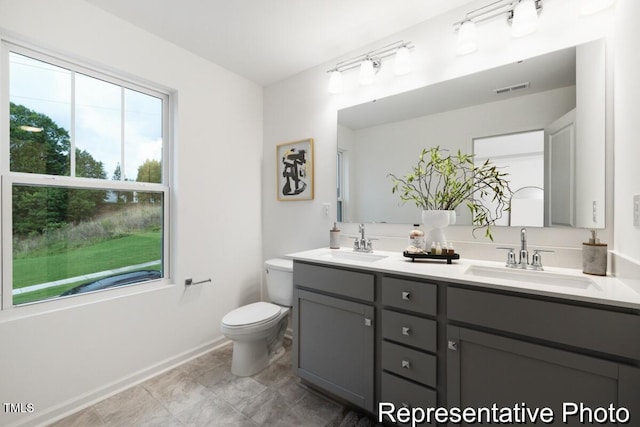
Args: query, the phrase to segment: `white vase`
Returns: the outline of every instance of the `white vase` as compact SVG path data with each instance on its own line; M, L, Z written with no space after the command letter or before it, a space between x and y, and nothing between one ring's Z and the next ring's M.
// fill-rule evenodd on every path
M426 236L426 244L428 248L432 242L439 243L443 246L447 241L443 231L444 228L451 224L455 224L456 220L456 213L452 210L422 210L422 221L427 231Z

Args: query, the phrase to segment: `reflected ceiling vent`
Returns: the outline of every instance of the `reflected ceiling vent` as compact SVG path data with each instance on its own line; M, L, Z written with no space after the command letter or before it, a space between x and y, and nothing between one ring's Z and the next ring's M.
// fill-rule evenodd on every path
M523 82L525 83L521 83L510 86L497 89L494 90L497 95L513 92L515 91L529 88L530 84L529 82Z

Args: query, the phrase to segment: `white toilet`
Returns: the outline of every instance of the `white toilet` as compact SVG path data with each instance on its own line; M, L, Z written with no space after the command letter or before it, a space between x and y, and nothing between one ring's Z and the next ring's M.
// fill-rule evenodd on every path
M246 305L233 310L223 317L221 325L221 332L234 343L231 370L233 374L240 376L250 376L262 370L284 353L283 339L288 323L288 314L293 301L293 261L285 259L275 259L265 260L265 267L267 275L267 289L269 298L273 303L263 302L258 302Z

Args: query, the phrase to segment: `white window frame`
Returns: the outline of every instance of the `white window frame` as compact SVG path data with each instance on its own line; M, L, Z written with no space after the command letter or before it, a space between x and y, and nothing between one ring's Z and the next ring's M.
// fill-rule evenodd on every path
M159 192L163 194L162 279L153 282L169 284L171 276L170 254L171 170L171 160L173 104L171 92L101 70L97 67L89 66L37 48L0 36L0 148L0 173L1 231L0 259L2 263L0 312L19 309L37 304L44 304L67 299L63 298L47 299L17 306L13 306L13 289L12 200L13 186L18 184L79 189L89 189L123 191ZM9 98L9 56L10 52L30 57L79 73L162 99L162 131L163 135L162 158L162 183L155 183L75 177L75 155L71 155L70 176L56 176L10 171ZM74 120L72 112L70 136L71 140L71 153L75 153L75 143L73 134ZM109 288L106 292L118 289L135 287L150 282L143 282L129 286ZM124 170L124 150L121 150L121 170Z

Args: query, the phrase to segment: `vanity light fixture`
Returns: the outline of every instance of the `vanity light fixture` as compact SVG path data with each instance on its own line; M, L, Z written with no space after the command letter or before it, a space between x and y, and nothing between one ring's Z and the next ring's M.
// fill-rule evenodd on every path
M521 0L514 8L511 14L512 21L511 34L515 37L522 37L530 34L536 31L538 27L538 9L536 4L536 0Z
M342 76L341 72L336 69L334 70L329 71L330 76L329 85L329 93L336 94L341 92L342 90Z
M490 20L499 17L506 17L507 22L511 24L511 34L516 37L521 37L536 31L537 27L537 17L542 9L542 0L498 0L468 12L463 19L454 23L454 31L458 32L456 51L457 55L463 55L471 53L477 50L478 46L476 24Z
M395 75L403 75L407 74L411 72L411 60L409 48L406 46L401 46L396 52L395 58L394 71Z
M359 81L360 85L370 85L374 83L375 79L375 75L379 70L381 63L379 59L375 58L368 57L360 63L360 72Z
M342 73L346 71L358 68L360 69L359 82L362 85L369 85L374 83L376 74L382 66L382 59L395 55L395 75L401 75L409 73L411 69L410 50L415 47L410 41L406 42L401 40L344 61L337 63L336 66L328 71L330 75L329 84L329 92L333 94L342 92Z
M477 36L477 32L476 23L470 20L467 20L463 22L458 30L458 35L456 51L457 55L465 55L476 51L478 47Z

